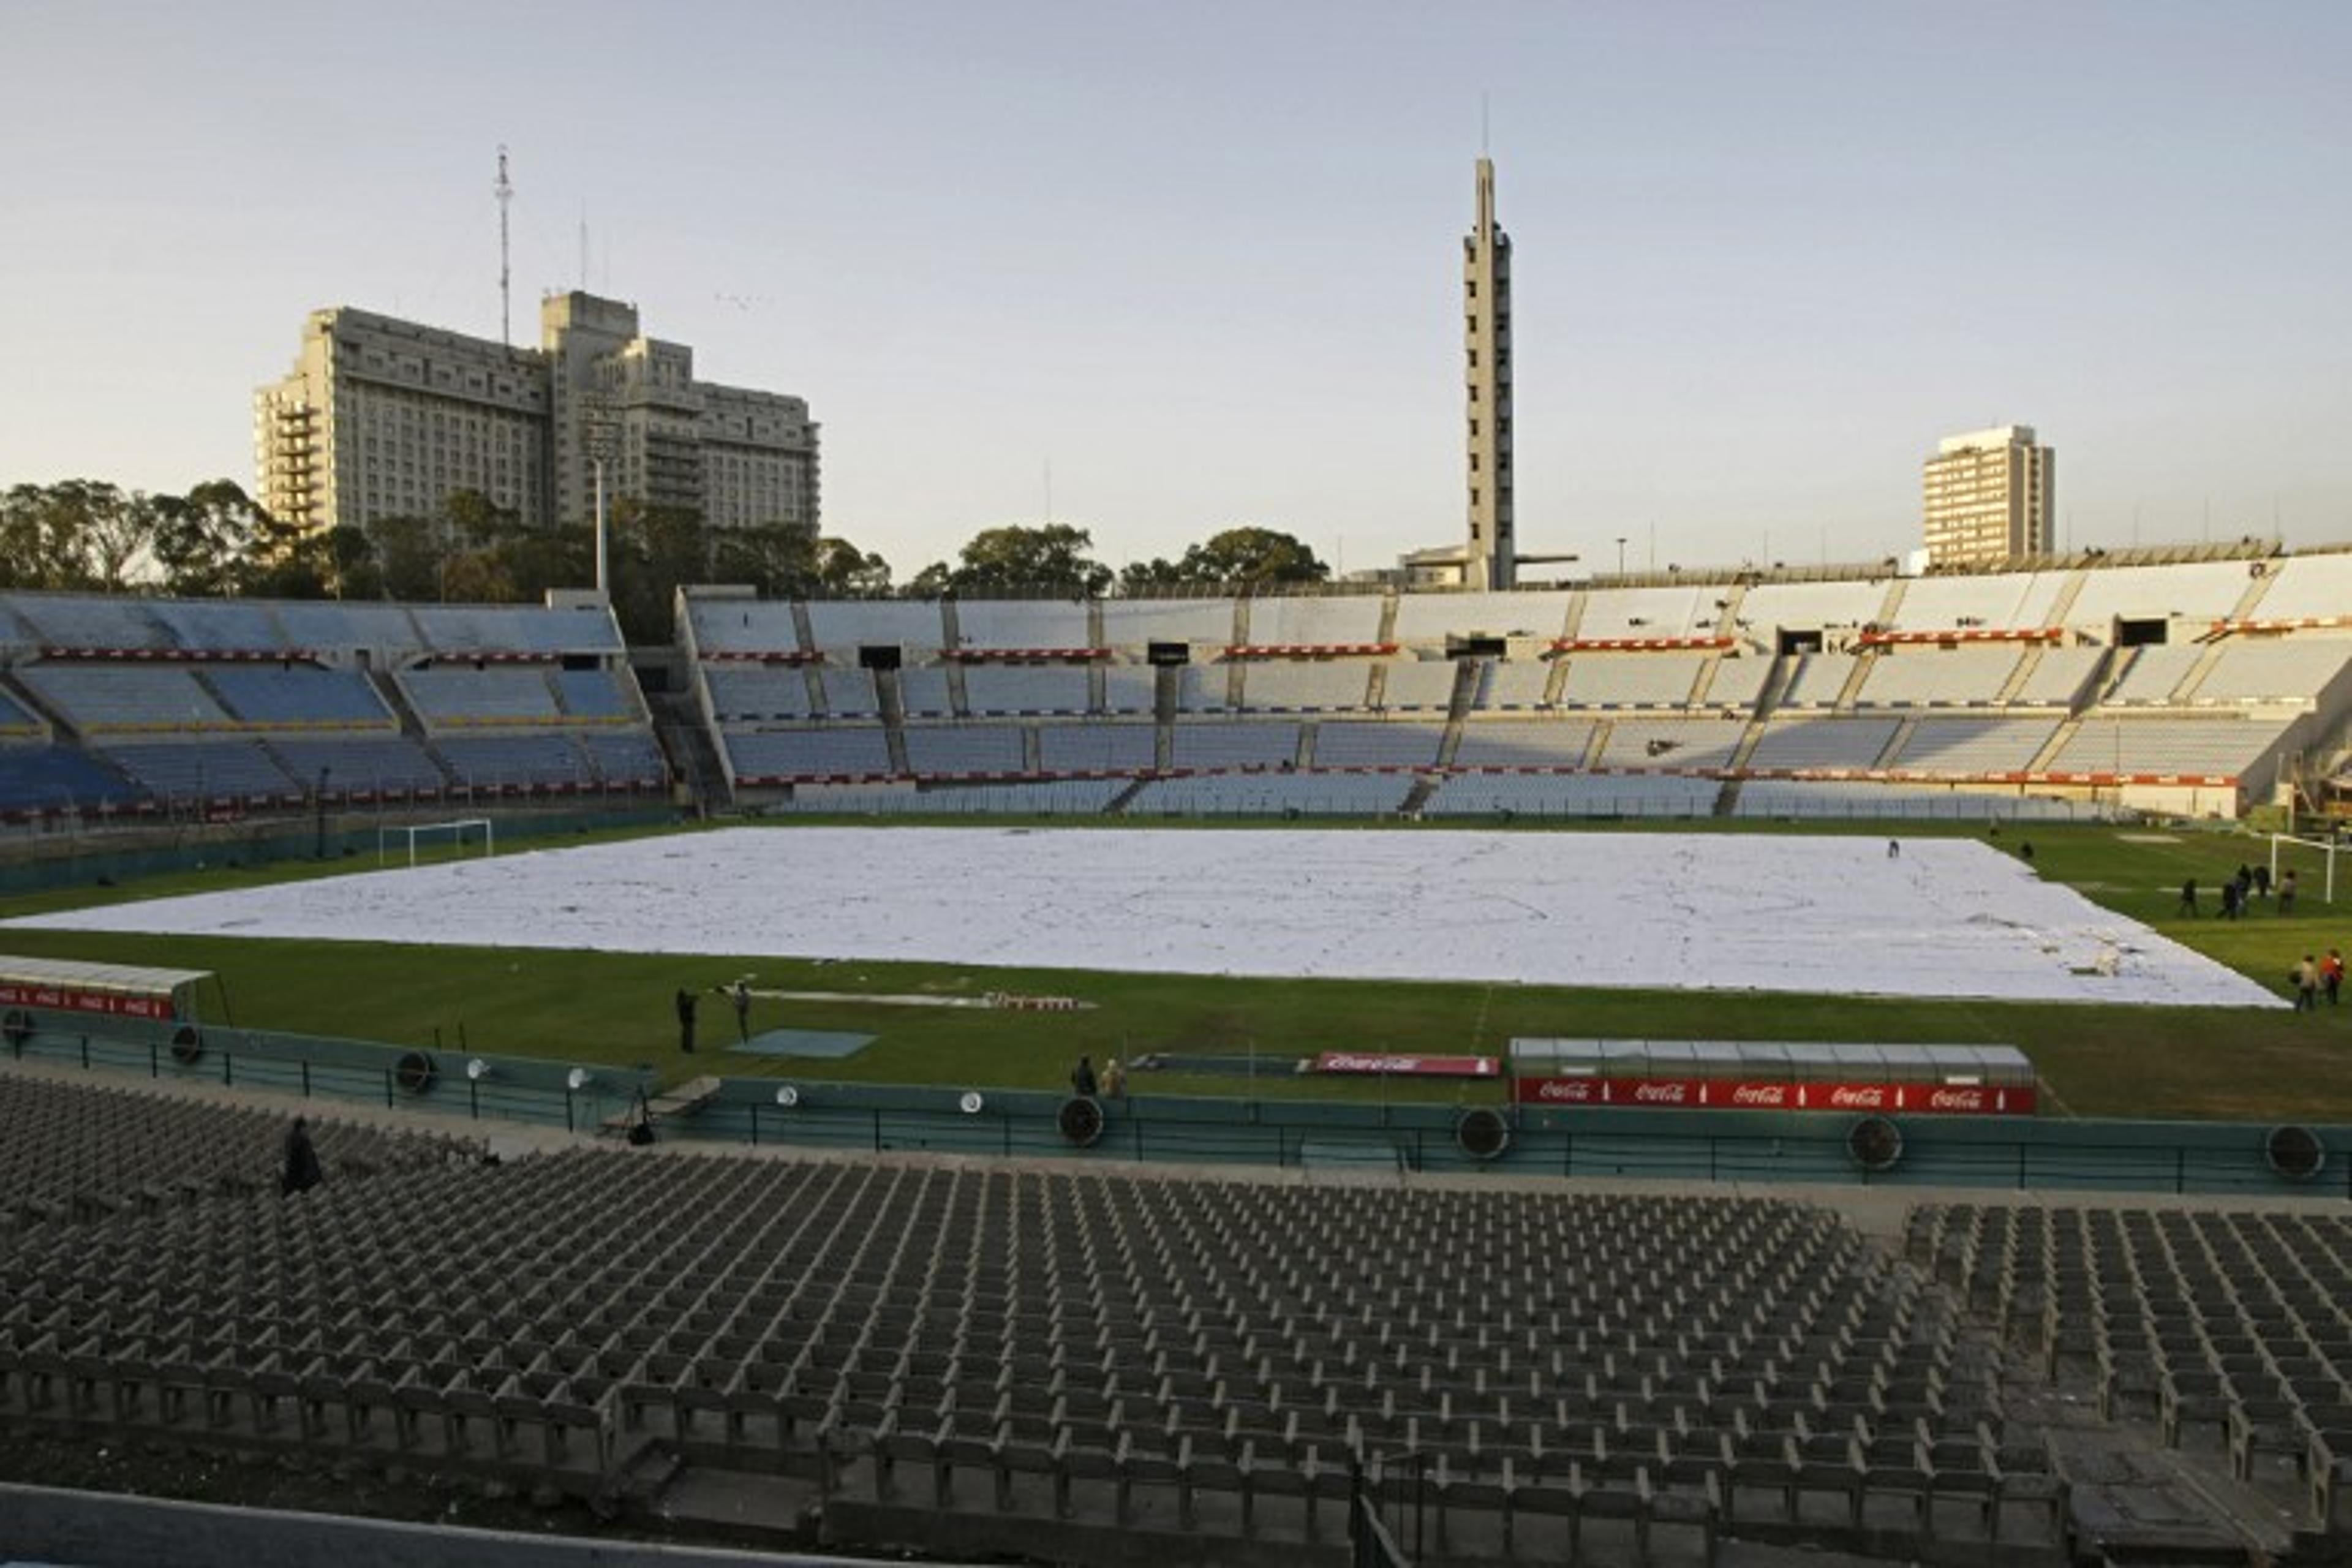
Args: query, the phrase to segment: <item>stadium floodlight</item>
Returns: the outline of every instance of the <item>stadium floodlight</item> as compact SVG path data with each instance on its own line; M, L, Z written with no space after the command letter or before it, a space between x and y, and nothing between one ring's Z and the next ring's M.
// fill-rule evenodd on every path
M959 1103L960 1110L965 1114L971 1115L979 1113L983 1108L985 1101L981 1092L969 1090L961 1097Z
M466 1071L469 1079L478 1081L489 1075L492 1069L490 1064L484 1058L476 1056L467 1062Z
M577 1092L586 1088L592 1080L592 1075L584 1067L573 1067L566 1076L566 1087L569 1091Z
M796 1107L800 1100L799 1092L796 1087L788 1084L781 1086L775 1090L774 1100L778 1106L788 1109Z

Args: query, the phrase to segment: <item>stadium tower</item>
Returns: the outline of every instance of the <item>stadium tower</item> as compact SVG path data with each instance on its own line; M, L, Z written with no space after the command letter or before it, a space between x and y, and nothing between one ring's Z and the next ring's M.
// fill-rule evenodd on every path
M1508 589L1516 584L1513 508L1511 367L1510 357L1510 241L1496 221L1494 168L1491 159L1481 156L1476 164L1475 226L1465 237L1464 272L1466 356L1468 536L1464 574L1465 586L1482 589Z

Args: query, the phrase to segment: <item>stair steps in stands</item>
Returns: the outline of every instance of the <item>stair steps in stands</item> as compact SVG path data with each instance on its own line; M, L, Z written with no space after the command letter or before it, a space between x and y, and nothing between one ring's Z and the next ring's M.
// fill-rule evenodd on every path
M877 669L873 672L883 724L887 752L892 773L902 777L909 773L904 731L904 709L898 671L894 669ZM961 666L951 668L950 681L961 680ZM960 691L957 695L957 706L961 707Z
M1894 765L1894 760L1899 757L1917 729L1919 719L1914 715L1903 717L1881 751L1874 758L1872 766L1876 769L1885 769Z
M2022 656L1997 693L1996 703L2005 706L2013 703L2030 682L2049 645L2034 642L2026 644Z

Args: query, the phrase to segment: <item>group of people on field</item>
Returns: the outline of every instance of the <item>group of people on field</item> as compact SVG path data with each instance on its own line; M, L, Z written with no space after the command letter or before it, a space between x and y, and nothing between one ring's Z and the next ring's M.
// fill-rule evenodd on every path
M2275 891L2275 912L2285 916L2294 911L2298 888L2296 869L2289 867L2279 873L2274 885L2269 867L2242 863L2233 877L2223 879L2219 887L2219 918L2235 920L2252 913L2254 900L2270 900ZM2180 890L2179 914L2191 917L2199 916L2199 885L2193 877L2185 880Z

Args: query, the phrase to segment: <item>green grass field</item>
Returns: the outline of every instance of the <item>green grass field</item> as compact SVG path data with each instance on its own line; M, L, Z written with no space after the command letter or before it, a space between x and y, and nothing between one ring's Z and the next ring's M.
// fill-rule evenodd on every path
M693 1068L744 1075L1040 1088L1060 1086L1074 1060L1177 1050L1290 1059L1327 1048L1497 1054L1514 1036L2012 1043L2025 1048L2044 1078L2052 1113L2352 1121L2352 1006L2319 1012L2083 1006L1720 993L1191 977L960 966L635 955L16 931L0 937L7 952L213 970L223 984L202 997L206 1017L246 1026L415 1044L463 1035L477 1050L656 1067L673 1079ZM2352 863L2334 909L2321 902L2318 858L2302 858L2303 909L2283 919L2266 903L2242 922L2215 920L2211 889L2241 862L2267 858L2266 844L2250 836L2189 828L2163 842L2133 841L2151 830L2011 827L1998 843L2011 852L2030 839L2037 869L2286 995L2286 972L2301 953L2352 945ZM714 987L748 973L770 989L975 995L993 991L1077 996L1097 1008L1066 1015L904 1008L860 1003L760 1003L754 1026L857 1032L879 1037L854 1058L814 1063L724 1053L732 1012L715 996L702 1008L703 1055L679 1057L671 999L677 986ZM374 868L371 860L322 868L222 868L108 888L0 900L3 916ZM1261 1094L1499 1096L1499 1088L1274 1079L1257 1083ZM1136 1086L1153 1092L1243 1093L1239 1079L1150 1075ZM2206 919L2178 918L2178 888L2192 875L2205 890ZM1657 831L1791 831L1755 824L1662 824ZM1885 836L1885 824L1802 828ZM1645 831L1616 826L1526 831Z

